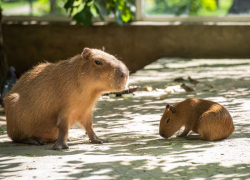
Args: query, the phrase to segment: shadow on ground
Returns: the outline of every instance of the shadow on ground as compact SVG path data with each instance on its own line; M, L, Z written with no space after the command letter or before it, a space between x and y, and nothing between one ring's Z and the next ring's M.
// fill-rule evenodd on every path
M247 179L250 175L250 166L249 162L250 150L250 123L249 119L250 93L250 60L209 60L161 59L131 76L131 83L138 85L150 85L162 89L166 83L172 82L174 78L191 76L202 82L214 84L217 92L206 92L197 90L193 93L182 92L170 94L164 94L165 99L160 100L161 92L135 92L135 98L126 100L120 98L102 99L98 102L94 116L94 129L100 138L107 139L111 142L104 144L90 144L83 130L76 126L71 129L69 135L69 150L56 151L52 150L53 143L42 146L35 146L12 143L6 133L5 118L1 110L0 129L0 178L9 179L23 178L28 179L141 179L194 179L198 178L209 179ZM227 108L233 117L235 125L235 132L227 139L215 142L195 141L177 138L163 139L158 135L159 120L164 110L166 104L174 104L190 97L203 98L218 102Z

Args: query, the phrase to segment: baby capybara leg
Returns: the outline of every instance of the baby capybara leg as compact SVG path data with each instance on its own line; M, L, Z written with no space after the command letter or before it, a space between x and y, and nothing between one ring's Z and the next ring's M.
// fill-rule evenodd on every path
M190 132L190 128L186 127L185 127L184 131L179 135L177 136L180 137L186 137L189 132Z
M209 141L214 141L222 139L221 129L221 125L215 122L219 121L216 113L211 112L207 112L202 115L199 126L199 133L204 140Z
M204 133L203 134L203 139L207 141L212 141L221 140L219 139L218 138L213 136L209 133L210 134L206 133L208 134Z
M190 135L186 136L186 139L189 140L203 140L203 137L201 135L197 134L198 135Z
M228 136L223 136L223 134L221 134L221 130L219 125L217 128L213 129L213 132L212 130L208 132L203 132L202 134L204 135L202 135L204 139L204 140L209 141L216 141L221 140L226 138Z
M45 142L41 139L36 137L29 137L31 138L27 138L20 141L18 142L22 143L36 145L44 145L47 143Z
M203 140L209 141L213 141L221 139L218 136L217 128L214 128L208 125L203 124L199 130L199 132Z

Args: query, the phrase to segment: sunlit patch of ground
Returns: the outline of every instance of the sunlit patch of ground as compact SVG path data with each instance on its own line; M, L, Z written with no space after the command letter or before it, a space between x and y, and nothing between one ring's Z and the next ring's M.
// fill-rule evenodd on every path
M143 91L136 92L134 98L125 100L121 98L99 99L94 116L94 129L100 138L109 139L109 143L98 145L89 143L85 131L76 126L69 131L69 150L57 151L52 150L53 143L43 146L34 146L22 144L15 144L11 142L6 133L5 119L2 109L0 113L0 178L7 179L101 179L234 179L246 179L250 177L250 114L249 110L250 104L250 60L222 59L224 60L162 58L130 76L130 84L144 86L148 85L162 90L166 84L172 82L175 78L182 77L186 79L190 76L204 84L213 84L216 91L204 91L204 86L199 84L195 87L195 92L187 93L183 91L170 94L160 91L147 92ZM218 102L227 108L232 116L235 124L235 132L227 139L217 142L195 141L180 139L173 137L167 140L162 138L158 135L159 121L167 103L171 105L191 97L202 98ZM166 99L159 99L163 95Z

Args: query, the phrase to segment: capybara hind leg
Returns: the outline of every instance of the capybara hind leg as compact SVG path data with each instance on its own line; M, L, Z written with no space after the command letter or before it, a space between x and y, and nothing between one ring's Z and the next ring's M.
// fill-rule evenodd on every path
M37 145L44 145L47 143L45 142L41 139L36 137L31 137L29 138L24 139L18 142L23 143Z
M222 139L215 136L211 135L211 132L210 134L208 133L203 133L202 135L204 140L209 141L214 141Z
M96 135L93 129L93 125L92 114L88 117L90 118L86 120L88 121L83 120L80 122L83 127L84 127L87 134L89 138L90 143L99 144L110 142L107 140L99 139Z
M68 129L69 127L67 119L60 119L59 118L58 123L59 132L57 140L53 147L54 150L66 149L70 149L69 148L67 144L68 134Z

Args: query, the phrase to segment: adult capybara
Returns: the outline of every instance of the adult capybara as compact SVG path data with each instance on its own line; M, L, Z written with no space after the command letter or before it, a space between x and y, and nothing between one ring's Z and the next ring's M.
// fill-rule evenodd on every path
M37 66L25 73L21 77L4 99L5 110L7 123L7 132L9 136L14 142L18 142L32 144L40 145L57 140L53 149L67 149L68 129L77 122L84 127L91 143L101 143L105 142L96 136L92 126L93 110L96 102L102 93L106 92L123 90L127 85L129 74L127 67L113 56L100 50L85 48L82 53L68 60L64 60L57 63L44 63Z
M226 138L232 134L234 130L234 126L232 118L227 110L221 105L215 102L210 101L201 99L190 98L178 103L173 106L167 105L164 113L160 121L159 133L162 137L166 138L170 137L183 126L185 126L184 131L178 137L186 137L189 139L202 139L208 141L213 141L220 140ZM198 136L192 135L187 136L190 130L194 132L199 134Z

